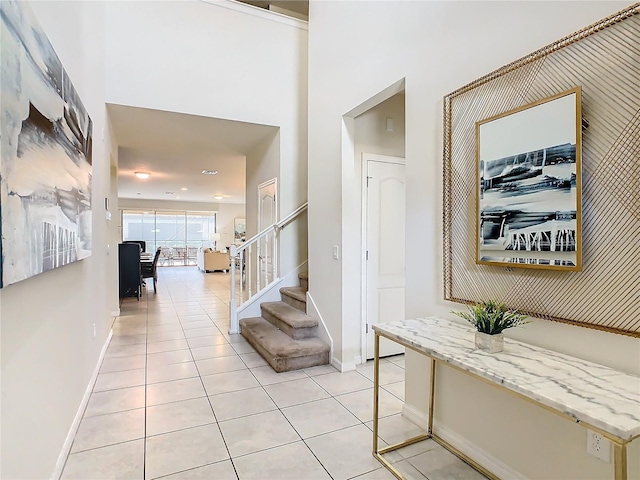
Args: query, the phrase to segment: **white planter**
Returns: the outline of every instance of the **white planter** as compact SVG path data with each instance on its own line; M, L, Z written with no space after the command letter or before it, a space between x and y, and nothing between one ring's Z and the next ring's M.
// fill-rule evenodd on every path
M491 335L475 331L475 345L477 349L486 350L492 353L496 353L502 351L504 346L504 338L503 334Z

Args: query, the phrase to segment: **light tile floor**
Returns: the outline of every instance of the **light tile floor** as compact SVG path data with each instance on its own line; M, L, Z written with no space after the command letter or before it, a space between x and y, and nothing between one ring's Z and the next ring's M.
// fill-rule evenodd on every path
M395 478L371 455L372 431L373 366L370 362L349 373L340 373L329 365L279 374L275 373L241 336L228 334L229 274L219 273L204 274L193 267L169 267L160 269L157 295L149 287L140 301L125 298L113 327L113 336L64 469L62 479L222 479L300 480L325 479L391 480ZM408 479L481 479L485 478L431 440L386 455ZM421 431L400 415L404 397L404 359L402 355L381 361L380 428L381 442L411 437Z

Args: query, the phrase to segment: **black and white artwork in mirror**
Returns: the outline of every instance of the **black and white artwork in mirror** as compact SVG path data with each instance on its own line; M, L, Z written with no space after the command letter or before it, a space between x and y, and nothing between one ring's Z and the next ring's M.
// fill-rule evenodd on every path
M576 270L581 268L581 229L580 194L581 136L580 87L503 114L478 122L476 126L477 142L477 263L493 264L531 268L546 268Z

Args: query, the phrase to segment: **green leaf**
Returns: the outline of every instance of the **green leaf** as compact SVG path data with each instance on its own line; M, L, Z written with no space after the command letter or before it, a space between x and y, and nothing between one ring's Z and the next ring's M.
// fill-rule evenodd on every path
M503 303L493 300L487 301L468 306L468 312L462 312L452 311L450 312L466 320L480 332L492 335L501 333L506 329L530 323L527 316L517 310L511 310Z

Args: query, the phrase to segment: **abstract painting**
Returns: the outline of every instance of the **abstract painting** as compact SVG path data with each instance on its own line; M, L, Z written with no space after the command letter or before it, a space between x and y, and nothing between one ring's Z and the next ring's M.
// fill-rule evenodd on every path
M530 268L547 268L573 270L581 270L581 218L580 211L581 173L581 88L577 88L476 123L478 196L477 205L477 262L483 264L497 264Z
M92 122L61 62L43 30L26 2L3 0L0 4L1 34L0 59L0 77L2 117L0 128L1 153L0 160L0 201L2 221L2 272L0 286L7 286L41 273L89 257L91 251Z

